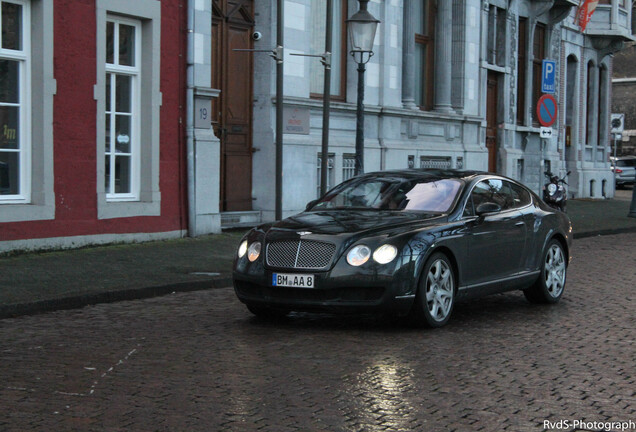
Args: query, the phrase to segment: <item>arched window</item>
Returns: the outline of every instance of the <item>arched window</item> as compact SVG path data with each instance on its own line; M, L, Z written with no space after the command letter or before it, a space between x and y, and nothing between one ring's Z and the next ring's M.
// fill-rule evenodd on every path
M527 27L528 19L520 16L518 26L518 44L517 67L517 124L523 125L525 120L525 107L526 75L527 47Z
M589 61L587 67L587 80L586 121L586 145L593 145L593 141L596 138L594 132L597 126L596 106L598 99L596 95L597 84L597 69L593 61Z
M608 123L609 117L608 110L608 89L609 85L608 80L608 70L605 64L601 64L599 68L599 88L598 95L599 93L598 112L598 135L597 146L604 146L608 137Z
M532 114L533 125L538 126L539 122L536 110L538 100L541 96L542 66L543 61L546 57L545 49L546 31L546 25L541 23L536 23L533 41L533 59L532 63L533 83L533 89L532 96L533 94L531 116Z
M577 104L576 99L577 73L579 64L577 59L573 54L567 57L567 67L565 100L564 104L565 108L565 134L566 148L571 147L572 146L576 129L576 108Z

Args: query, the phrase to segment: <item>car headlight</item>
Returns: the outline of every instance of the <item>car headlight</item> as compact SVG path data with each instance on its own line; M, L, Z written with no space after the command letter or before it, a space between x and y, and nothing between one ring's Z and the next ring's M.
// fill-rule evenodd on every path
M557 191L557 186L554 184L552 183L547 187L549 195L554 195Z
M371 250L365 245L357 245L349 251L346 258L348 263L353 266L359 266L367 262L371 255Z
M376 249L373 254L373 258L377 263L382 264L386 264L392 261L396 257L398 252L396 247L392 245L388 244L384 244Z
M249 246L248 251L248 258L250 262L253 262L257 260L260 255L261 249L261 243L259 242L254 242Z
M248 248L248 244L247 240L244 240L240 245L238 249L238 257L241 258L246 254Z

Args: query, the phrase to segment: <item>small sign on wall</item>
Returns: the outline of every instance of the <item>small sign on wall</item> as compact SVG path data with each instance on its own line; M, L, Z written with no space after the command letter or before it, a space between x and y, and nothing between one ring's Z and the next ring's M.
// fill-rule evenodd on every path
M557 117L558 109L558 104L554 96L549 94L545 94L540 97L537 103L537 114L540 125L546 127L552 126L555 122Z
M209 98L195 97L194 102L194 127L202 129L211 129L211 101Z
M616 134L622 133L624 130L625 115L622 113L612 113L611 116L611 133Z
M547 139L552 138L553 133L553 129L550 127L541 127L540 130L540 137L544 139Z
M542 63L542 86L541 88L543 93L554 94L556 88L555 84L556 72L556 61L544 59Z
M309 108L293 107L284 107L283 112L283 121L284 133L289 134L298 134L309 135L310 131L310 113Z

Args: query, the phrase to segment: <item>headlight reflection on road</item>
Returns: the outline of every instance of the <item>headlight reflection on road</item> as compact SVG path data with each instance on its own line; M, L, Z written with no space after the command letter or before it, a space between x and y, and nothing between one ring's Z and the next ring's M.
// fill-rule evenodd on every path
M414 371L410 366L397 363L387 363L386 359L371 366L355 377L351 391L351 399L355 404L353 414L367 426L369 430L407 430L415 424L416 418L416 410L410 402L409 394L416 391L413 383Z

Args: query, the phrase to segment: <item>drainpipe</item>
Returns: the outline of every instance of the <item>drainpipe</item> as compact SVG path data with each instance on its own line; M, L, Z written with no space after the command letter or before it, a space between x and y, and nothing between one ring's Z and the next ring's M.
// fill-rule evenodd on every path
M188 205L188 236L192 237L196 236L196 214L195 191L195 166L194 143L194 112L193 108L194 98L194 22L194 8L193 1L189 0L187 7L187 43L186 66L186 132L187 154L187 183Z

